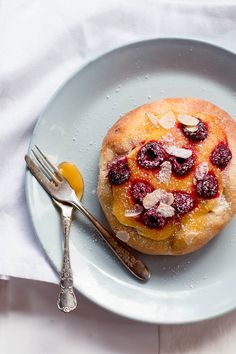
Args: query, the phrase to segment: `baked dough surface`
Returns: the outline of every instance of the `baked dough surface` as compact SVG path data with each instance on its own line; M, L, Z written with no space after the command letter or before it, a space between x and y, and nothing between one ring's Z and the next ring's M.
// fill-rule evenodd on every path
M111 227L115 232L123 230L128 232L129 236L127 244L133 248L145 254L162 255L180 255L192 252L200 248L220 232L231 219L236 211L236 124L227 113L215 105L205 100L190 98L168 98L143 105L131 111L117 121L110 129L104 139L102 146L99 169L98 195L101 206ZM112 186L108 178L108 166L113 160L123 156L132 156L132 152L140 148L142 144L154 139L159 140L167 136L174 134L188 144L187 138L182 136L177 125L169 130L153 125L147 117L147 113L159 117L172 111L176 115L180 114L191 115L199 118L210 126L208 137L202 142L195 143L196 153L201 161L207 161L220 180L220 197L207 201L203 201L205 207L197 208L181 218L181 225L175 225L174 230L168 237L163 237L163 230L151 230L151 237L147 228L147 233L143 232L143 228L136 227L137 223L132 226L119 221L114 212L114 204L119 202L119 194L126 185ZM225 169L221 170L210 163L209 158L210 152L214 146L221 142L222 134L225 134L230 149L232 153L232 158ZM188 177L174 180L172 187L177 183L175 190L180 190L186 179L194 179L194 170ZM227 203L227 207L218 208L216 213L216 205L223 196Z

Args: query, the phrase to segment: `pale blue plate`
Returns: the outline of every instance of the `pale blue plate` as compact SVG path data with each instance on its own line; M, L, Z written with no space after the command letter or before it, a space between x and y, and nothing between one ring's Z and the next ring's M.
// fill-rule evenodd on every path
M132 44L113 50L85 66L66 82L53 98L41 115L32 137L31 145L37 144L44 151L57 163L66 160L75 162L81 170L85 181L84 203L97 218L105 222L96 194L99 154L102 141L108 129L121 115L146 102L164 97L188 96L207 99L220 106L235 118L236 111L236 58L234 54L220 48L198 41L175 39L157 39ZM71 231L71 253L76 288L90 299L105 308L123 316L133 319L153 323L183 323L201 320L219 315L236 308L236 229L234 220L225 228L223 232L200 251L190 255L178 257L163 257L141 256L150 268L153 277L145 284L141 283L128 274L114 257L93 229L80 214L77 212ZM35 232L55 269L59 270L61 266L62 254L61 240L62 236L59 216L50 199L31 175L27 172L26 179L27 200Z

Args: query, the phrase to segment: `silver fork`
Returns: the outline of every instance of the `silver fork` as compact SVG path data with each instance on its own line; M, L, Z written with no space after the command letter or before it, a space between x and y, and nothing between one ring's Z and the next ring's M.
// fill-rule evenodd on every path
M62 311L67 313L74 310L77 306L77 300L73 288L74 287L73 282L73 275L71 267L69 245L69 236L72 218L74 207L72 206L58 201L52 197L54 204L59 208L62 225L63 229L64 239L63 256L62 267L60 273L60 291L58 295L57 304L58 309ZM43 167L42 163L39 150L36 146L36 151L32 150L33 155L34 155L41 167ZM56 169L56 175L60 172Z
M43 154L37 146L35 146L34 155L37 156L37 163L28 155L24 156L28 167L31 172L51 197L62 203L65 203L75 207L83 213L91 222L95 227L103 239L122 263L134 276L141 280L148 280L150 277L150 272L144 263L124 244L113 236L81 203L78 199L74 191L55 165Z
M59 208L60 212L63 229L64 239L63 255L63 259L62 266L60 274L60 291L58 296L57 305L58 309L64 312L69 312L74 310L77 306L77 302L75 294L73 288L73 275L71 267L69 245L69 237L70 229L72 218L73 210L73 206L62 203L53 198L52 198L57 207Z

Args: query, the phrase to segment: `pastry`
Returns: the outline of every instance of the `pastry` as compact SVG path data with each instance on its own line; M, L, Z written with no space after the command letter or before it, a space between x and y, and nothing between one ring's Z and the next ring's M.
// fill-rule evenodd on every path
M226 112L213 104L205 100L191 98L169 98L143 105L128 113L116 122L111 128L104 139L101 151L99 180L98 185L98 195L102 208L109 223L118 238L133 248L143 253L157 255L180 255L195 251L204 245L217 234L232 218L236 210L236 124Z

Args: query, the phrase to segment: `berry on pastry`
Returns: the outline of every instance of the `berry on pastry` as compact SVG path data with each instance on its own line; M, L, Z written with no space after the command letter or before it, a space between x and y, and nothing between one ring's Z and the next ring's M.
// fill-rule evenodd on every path
M108 221L118 238L121 232L126 232L129 236L124 242L143 253L159 255L180 255L195 251L203 246L219 232L231 219L236 211L236 124L228 114L218 107L208 101L190 98L170 98L143 105L125 115L112 126L104 139L101 152L98 194L101 205Z

